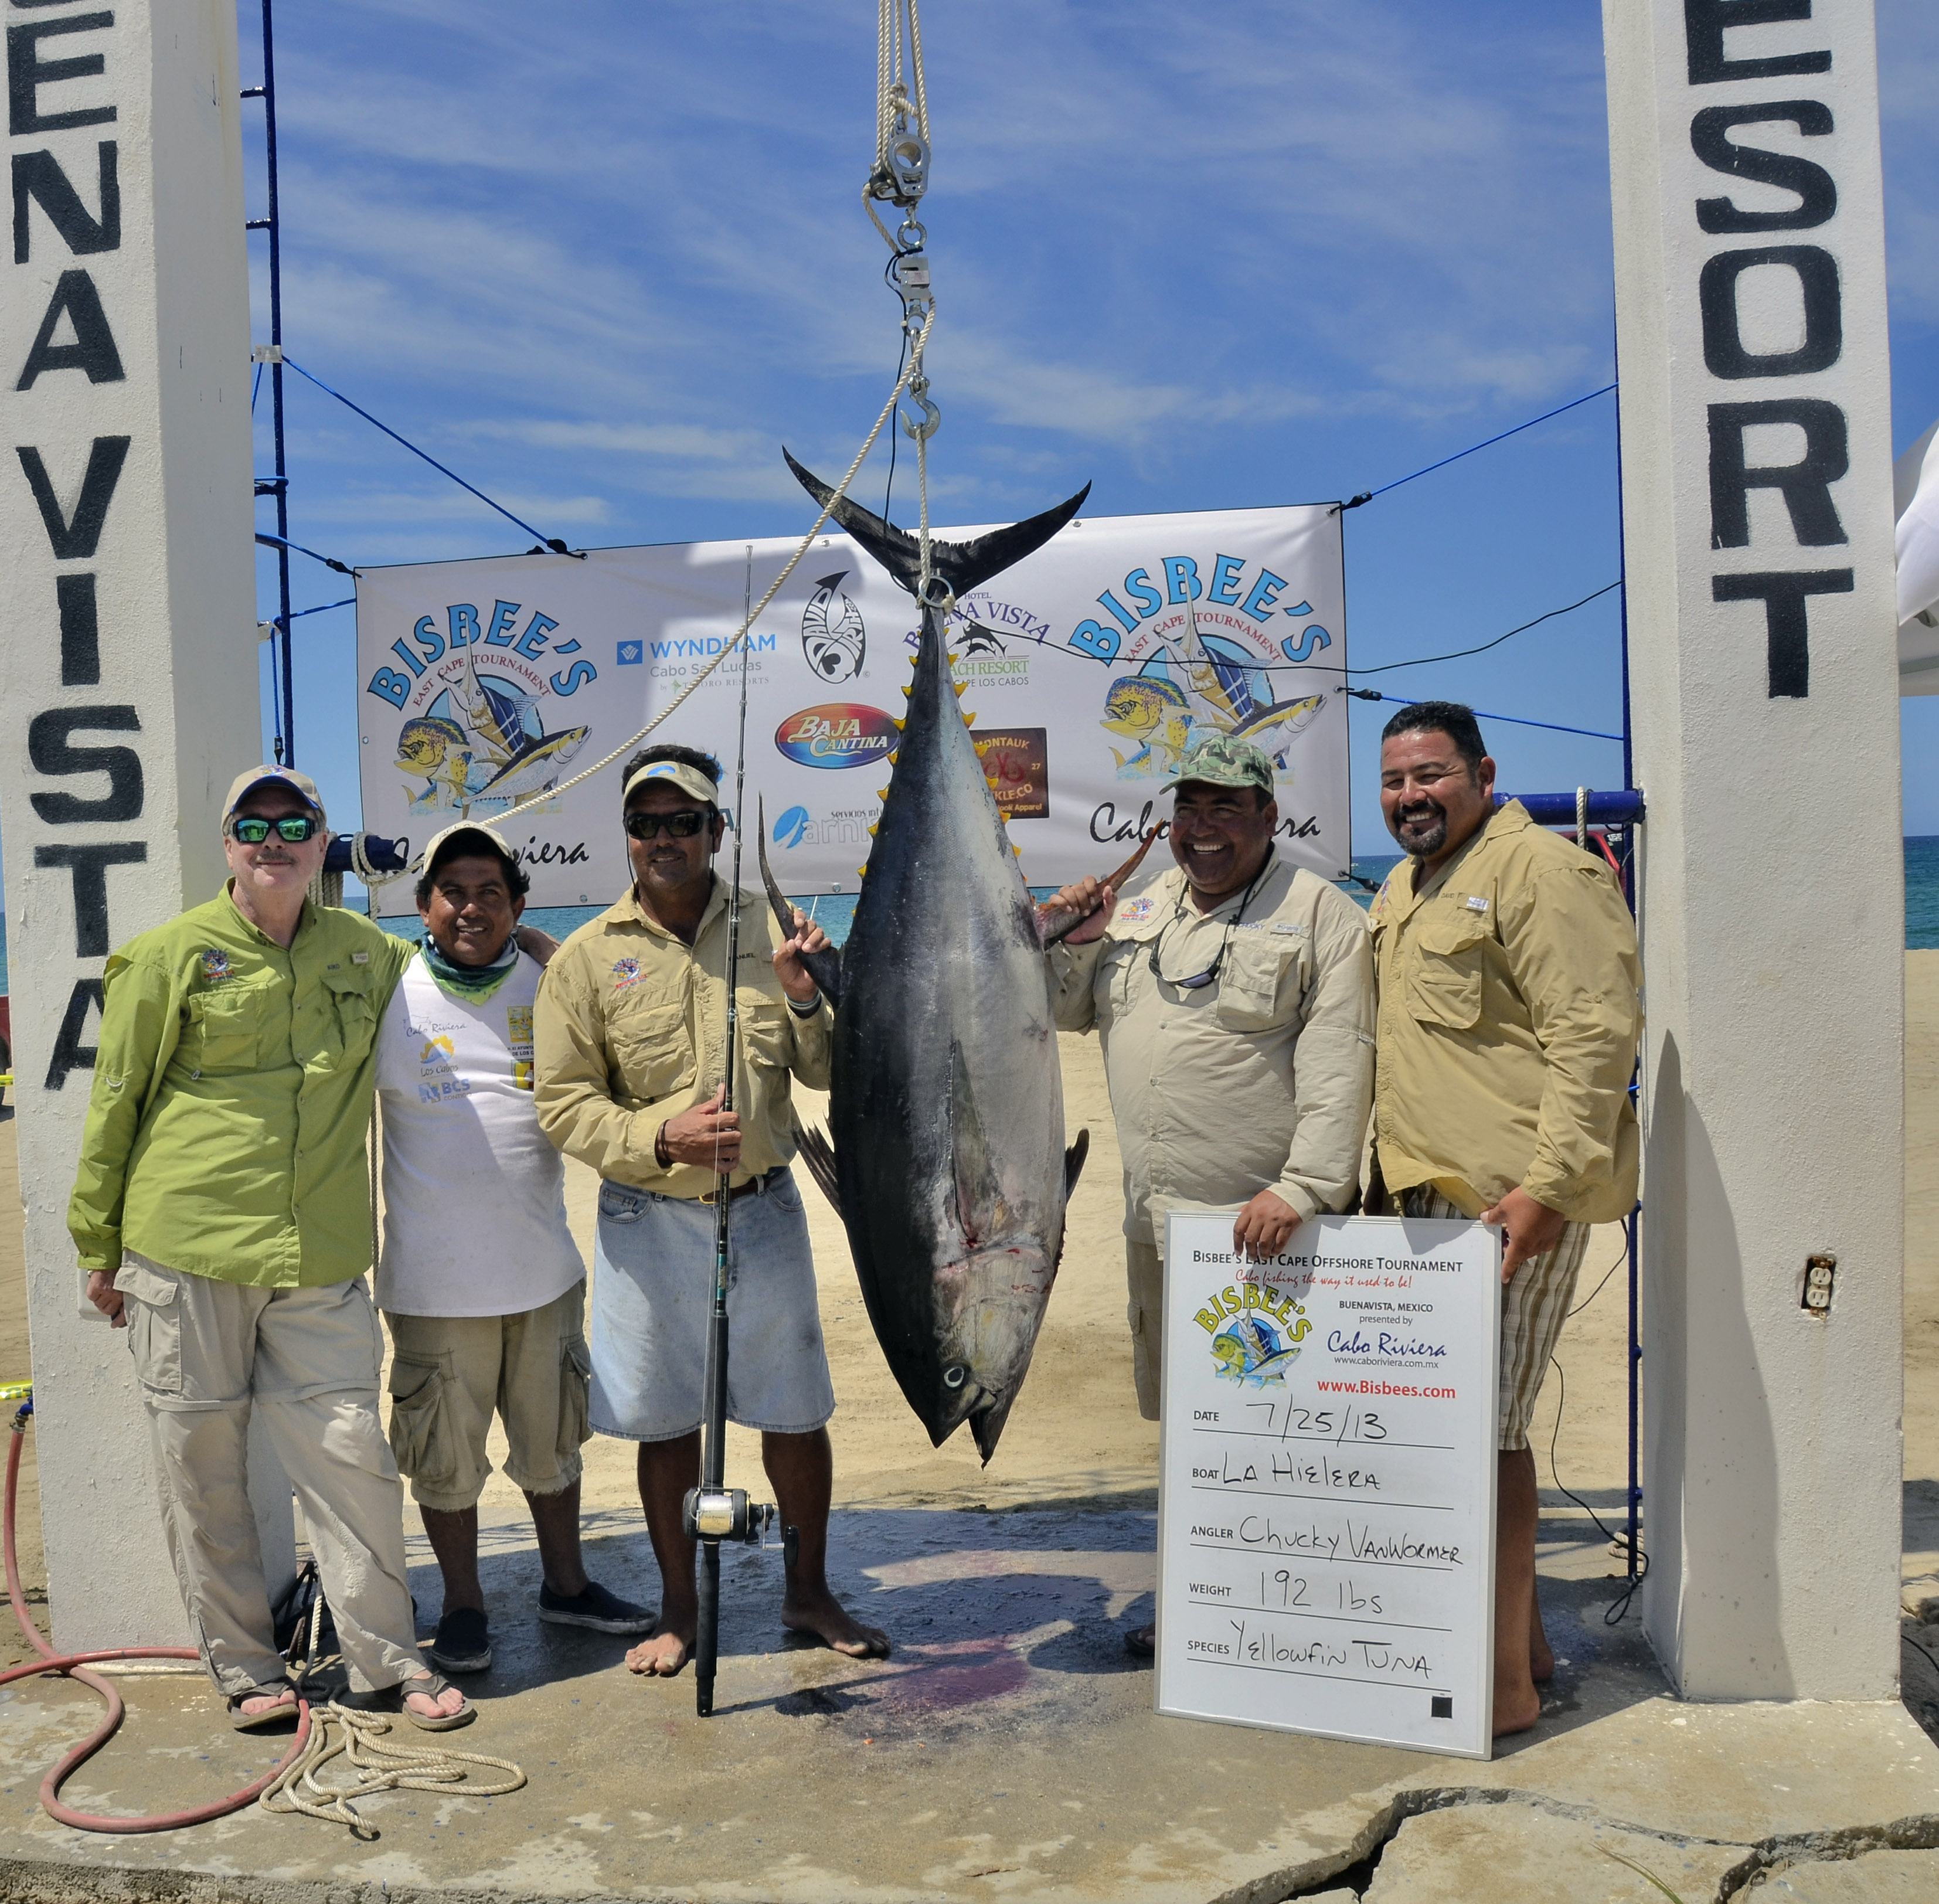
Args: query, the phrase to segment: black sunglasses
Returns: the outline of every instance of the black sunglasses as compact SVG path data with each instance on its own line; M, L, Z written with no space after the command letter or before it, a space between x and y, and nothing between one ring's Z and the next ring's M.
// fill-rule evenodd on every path
M696 836L706 827L711 817L707 812L684 809L663 815L641 811L629 812L624 818L625 830L632 838L644 842L655 839L663 828L672 838L683 839Z
M265 842L272 829L283 841L293 845L306 842L321 830L322 823L313 817L301 815L289 816L272 820L259 816L247 815L232 818L227 828L232 837L242 843L255 845Z

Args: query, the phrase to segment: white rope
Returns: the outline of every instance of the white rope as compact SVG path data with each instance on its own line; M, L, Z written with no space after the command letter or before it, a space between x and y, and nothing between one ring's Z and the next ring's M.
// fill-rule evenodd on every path
M369 858L365 844L367 836L361 832L351 836L351 855L352 870L367 888L373 890L405 876L408 871L415 870L422 858L422 851L407 866L389 870L377 869Z
M732 638L643 728L589 768L553 787L543 790L495 817L498 823L559 795L597 774L631 750L673 714L743 641L808 550L839 501L843 498L921 363L923 352L936 318L933 303L906 369L843 477L791 557Z
M372 1842L381 1834L352 1808L352 1802L394 1790L446 1793L458 1787L466 1797L499 1796L520 1789L528 1782L522 1767L503 1759L427 1745L397 1746L382 1742L394 1723L387 1717L315 1704L310 1708L311 1733L301 1756L260 1793L258 1803L272 1813L297 1814L347 1826L359 1840ZM350 1775L348 1782L324 1782L318 1775L339 1757ZM506 1775L497 1782L473 1782L467 1768L490 1767Z

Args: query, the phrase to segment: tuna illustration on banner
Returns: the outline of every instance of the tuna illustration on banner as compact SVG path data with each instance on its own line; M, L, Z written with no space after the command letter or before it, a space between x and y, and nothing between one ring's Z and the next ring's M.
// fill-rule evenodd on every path
M866 654L866 626L859 607L839 586L849 571L844 570L820 579L802 613L801 636L804 654L818 676L832 684L854 678L862 669Z
M1209 633L1201 630L1195 602L1189 594L1173 614L1157 620L1133 643L1129 658L1145 657L1135 672L1113 678L1105 690L1101 727L1125 744L1112 743L1118 778L1168 778L1192 746L1214 733L1251 740L1269 755L1280 784L1292 784L1292 742L1318 715L1328 699L1324 692L1277 701L1273 696L1270 636L1251 627L1238 610L1219 614L1234 633ZM1323 629L1313 629L1304 645L1314 650L1329 640Z
M397 732L394 765L405 783L407 813L413 818L452 812L486 818L553 788L583 749L592 730L588 724L546 727L543 703L572 693L598 674L592 663L580 659L548 677L544 650L558 621L536 611L522 634L514 634L517 605L497 603L489 631L481 628L476 608L461 603L447 610L448 641L428 614L419 619L413 632L422 652L400 640L391 646L411 672L381 667L368 682L367 691L400 708L406 716ZM571 640L551 648L552 654L574 655L580 644ZM479 645L503 650L479 658Z

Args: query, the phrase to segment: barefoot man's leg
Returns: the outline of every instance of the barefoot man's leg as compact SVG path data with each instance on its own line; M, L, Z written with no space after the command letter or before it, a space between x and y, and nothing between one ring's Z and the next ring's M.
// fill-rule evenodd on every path
M638 1473L641 1497L663 1586L660 1619L653 1634L626 1654L626 1664L633 1672L671 1677L682 1670L692 1653L697 1636L698 1606L695 1580L696 1545L683 1531L683 1505L686 1492L699 1482L701 1436L697 1431L672 1439L641 1442L638 1448Z
M763 1465L774 1487L781 1522L799 1532L794 1564L788 1569L782 1616L784 1625L793 1631L818 1637L836 1651L857 1658L886 1658L891 1650L890 1639L881 1629L857 1622L833 1595L825 1578L826 1540L832 1491L833 1449L825 1427L799 1434L763 1433Z
M1533 1452L1525 1449L1498 1454L1493 1731L1496 1736L1527 1730L1538 1723L1542 1704L1531 1674L1530 1643L1535 1598L1535 1552L1539 1503Z

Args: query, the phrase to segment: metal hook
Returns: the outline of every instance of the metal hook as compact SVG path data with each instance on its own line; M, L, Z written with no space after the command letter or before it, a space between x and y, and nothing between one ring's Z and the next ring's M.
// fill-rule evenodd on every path
M919 583L916 592L918 602L924 606L934 608L945 616L955 608L956 599L948 582L940 574L933 574Z
M919 407L924 416L921 423L912 422L906 413L901 416L901 425L905 433L913 440L924 441L933 434L941 423L939 409L930 401L927 395L928 383L927 378L919 376L912 379L908 392L909 398Z

